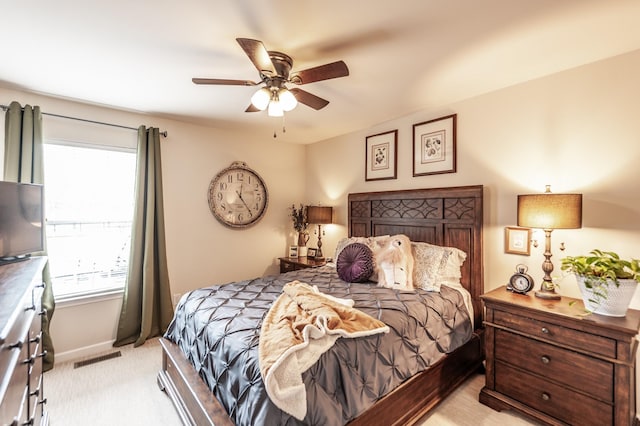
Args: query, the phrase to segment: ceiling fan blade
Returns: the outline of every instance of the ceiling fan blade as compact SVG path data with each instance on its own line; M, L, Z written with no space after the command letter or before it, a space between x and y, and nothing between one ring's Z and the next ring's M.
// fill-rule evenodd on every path
M262 111L256 107L252 104L250 104L245 111L246 112L257 112Z
M237 38L236 40L240 45L259 72L268 76L273 76L277 74L276 70L271 60L268 52L264 45L261 41L252 39L242 38Z
M299 102L317 110L324 108L330 102L313 94L297 88L290 89L290 91L295 97Z
M253 86L259 84L255 82L247 80L218 79L200 78L192 78L193 83L197 84L210 85L232 85Z
M349 72L347 65L342 61L335 62L304 70L292 73L289 79L292 83L301 85L313 82L348 76Z

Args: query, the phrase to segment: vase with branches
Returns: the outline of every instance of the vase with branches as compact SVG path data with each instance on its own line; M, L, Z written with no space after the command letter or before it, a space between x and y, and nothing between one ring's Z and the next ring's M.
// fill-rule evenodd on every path
M306 209L301 203L297 209L294 203L291 207L290 216L293 222L294 228L298 233L298 246L302 247L306 245L309 239L309 235L307 231L307 228L309 224L307 221Z

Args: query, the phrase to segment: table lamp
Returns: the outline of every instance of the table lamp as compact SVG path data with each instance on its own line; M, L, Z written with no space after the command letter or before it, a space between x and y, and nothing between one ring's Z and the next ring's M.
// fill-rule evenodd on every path
M322 243L321 238L322 234L321 225L324 224L328 224L332 223L332 206L307 206L307 220L309 224L318 224L318 231L317 229L318 237L317 250L315 258L318 259L322 259L324 258L321 247L322 247Z
M554 268L550 259L552 255L551 250L551 232L555 229L576 229L582 227L582 194L557 194L551 193L549 184L543 194L532 194L518 195L517 214L517 225L523 227L543 229L545 233L545 245L544 260L542 267L544 274L543 281L539 290L534 293L537 297L545 299L560 299L560 295L556 291L550 275Z

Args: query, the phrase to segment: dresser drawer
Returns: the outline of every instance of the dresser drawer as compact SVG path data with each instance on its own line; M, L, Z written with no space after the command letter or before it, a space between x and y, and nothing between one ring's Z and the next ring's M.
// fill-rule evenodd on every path
M568 389L504 364L500 361L495 361L496 390L532 408L545 413L569 424L585 426L593 425L598 426L613 424L613 406Z
M594 358L521 336L498 329L495 333L495 358L501 360L543 377L557 382L561 385L581 390L602 401L613 403L613 396L614 388L613 377L614 367L613 363ZM579 366L580 374L576 374L575 367Z
M4 344L1 346L0 353L0 372L12 371L15 360L15 354L23 349L25 354L28 354L28 343L27 341L29 329L34 318L33 310L24 308L20 308L25 314L21 313L17 318L13 326L5 338ZM2 386L0 386L0 395L2 392Z
M288 262L281 261L280 266L280 272L283 273L284 273L296 270L296 265L292 263Z
M11 369L3 372L4 376L0 379L0 425L11 424L15 418L20 421L19 425L27 418L26 407L28 371L28 365L23 362L28 356L28 348L26 344L19 351L16 349L10 351L12 364Z
M549 322L542 321L506 312L499 310L495 310L493 320L496 325L502 326L525 334L557 343L561 345L583 351L587 350L592 353L612 358L616 358L616 341L608 338L565 327Z

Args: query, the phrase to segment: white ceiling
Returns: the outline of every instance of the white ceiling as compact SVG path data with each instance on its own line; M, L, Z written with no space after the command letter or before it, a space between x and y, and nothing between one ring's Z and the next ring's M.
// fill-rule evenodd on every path
M286 133L277 135L285 141L308 143L362 129L420 110L439 106L622 53L640 49L640 0L337 0L108 0L11 1L0 8L0 28L3 34L0 61L0 85L7 87L230 129L247 129L271 135L283 122L264 113L244 113L255 87L229 86L194 86L191 77L259 80L258 73L236 41L237 37L261 39L269 50L285 52L294 59L293 71L300 70L343 59L351 70L348 77L307 84L299 87L331 102L326 108L316 111L303 105L286 114Z

